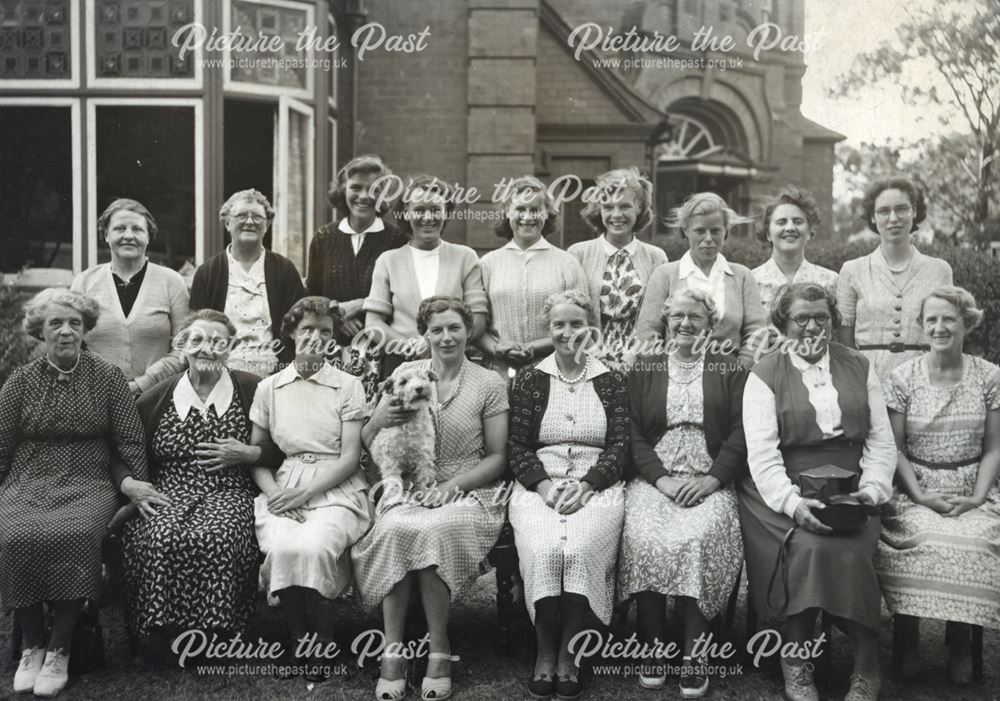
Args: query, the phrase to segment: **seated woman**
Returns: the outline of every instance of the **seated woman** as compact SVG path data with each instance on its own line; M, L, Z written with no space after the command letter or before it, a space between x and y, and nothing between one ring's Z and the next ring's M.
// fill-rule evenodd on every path
M38 293L25 307L24 332L45 343L45 355L13 371L0 392L0 599L4 612L14 611L14 623L21 629L23 644L21 661L13 680L14 692L52 697L67 684L70 643L84 600L98 601L102 582L101 545L107 525L118 508L118 486L135 503L158 499L144 480L147 470L141 422L123 372L93 353L81 350L85 335L96 326L100 308L95 300L73 291L51 288ZM122 461L123 481L113 482L111 468L113 455ZM47 629L43 606L47 602L55 613L51 630Z
M153 386L140 397L138 406L145 430L151 482L165 502L158 509L148 505L141 510L143 518L130 520L123 532L124 567L128 602L128 623L132 637L141 641L194 629L220 632L225 637L244 632L253 614L260 554L254 530L253 500L257 490L243 468L260 462L262 448L250 446L251 424L248 416L259 378L253 374L225 369L229 348L236 330L223 313L207 309L191 314L174 342L188 362L188 370ZM162 649L156 645L148 651L158 655Z
M512 414L509 459L517 479L508 514L513 526L528 610L535 625L538 654L528 688L532 696L574 698L581 692L580 676L568 644L582 629L589 609L607 626L613 609L614 573L624 513L621 478L628 455L628 400L625 376L586 354L580 343L592 311L586 294L573 290L551 294L542 309L554 354L518 375L512 391Z
M860 531L831 536L831 528L816 518L824 503L800 496L799 477L803 471L830 464L859 475L859 489L852 495L863 504L876 505L886 502L891 494L896 451L880 385L873 366L862 354L830 341L839 322L836 302L831 291L813 283L794 283L783 291L771 309L771 322L788 340L785 348L758 361L747 378L742 406L750 475L739 482L738 492L749 583L749 595L761 620L787 619L784 640L800 645L812 639L815 616L823 608L850 637L854 658L848 701L876 700L880 685L877 650L881 602L874 562L881 524L878 515L870 516ZM803 660L781 657L785 694L792 701L818 701L810 665ZM768 597L769 585L779 552L783 550L785 590Z
M404 641L405 620L413 589L418 587L429 633L430 653L421 691L422 699L445 699L451 695L450 663L452 659L447 625L451 600L467 591L487 566L486 557L498 539L504 520L504 503L496 492L504 470L508 403L504 379L466 359L465 350L473 322L472 311L458 298L433 296L423 301L417 315L417 325L430 347L431 358L402 364L391 376L397 379L413 369L432 369L436 375L436 486L421 492L408 494L388 508L382 508L371 529L352 549L356 581L363 605L369 609L382 606L387 646L400 646ZM390 649L384 654L375 696L385 701L401 699L406 690L404 657ZM413 415L383 395L362 434L368 447L381 429L403 423Z
M337 306L324 297L310 296L296 302L281 321L284 342L295 349L295 360L283 370L259 382L249 417L253 423L252 443L256 445L271 439L287 457L276 472L266 467L253 468L253 478L262 493L255 499L256 535L265 558L260 576L270 596L279 599L290 628L293 649L306 634L314 633L321 646L333 641L331 603L352 580L348 550L368 528L370 524L366 481L359 467L361 426L365 413L364 391L360 380L326 363L323 357L342 319ZM306 679L323 680L322 672L312 671Z
M675 596L682 609L684 666L679 684L682 697L695 699L707 693L709 682L707 675L687 673L693 664L712 664L704 659L692 660L694 639L710 630L708 621L722 611L743 565L743 551L736 497L732 484L746 473L746 449L742 421L742 400L746 374L733 358L706 353L700 342L709 336L719 314L709 294L691 288L675 292L664 305L669 353L656 356L640 356L628 377L631 413L631 457L637 473L626 487L625 520L619 569L619 597L636 597L639 641L650 646L666 640L666 596ZM646 688L662 688L667 677L658 669L639 676L639 684Z
M410 181L401 203L402 211L400 227L410 240L409 245L382 253L376 262L370 292L363 307L367 314L367 327L380 330L383 338L398 349L387 352L383 361L383 375L388 376L403 362L412 357L426 357L426 343L418 332L416 318L421 301L433 295L452 296L462 299L472 310L474 319L470 342L475 341L486 328L487 303L478 256L472 248L442 240L441 236L449 215L455 209L454 195L446 183L430 175L418 175Z
M897 463L901 491L886 509L876 563L883 594L896 619L896 635L906 645L902 668L905 677L920 670L918 617L949 620L949 675L954 683L967 684L972 676L969 623L1000 629L1000 562L995 555L1000 549L1000 496L996 487L1000 468L1000 367L963 352L963 341L983 320L972 295L960 287L942 286L931 291L921 304L919 319L931 351L897 367L892 374L887 404L899 451Z

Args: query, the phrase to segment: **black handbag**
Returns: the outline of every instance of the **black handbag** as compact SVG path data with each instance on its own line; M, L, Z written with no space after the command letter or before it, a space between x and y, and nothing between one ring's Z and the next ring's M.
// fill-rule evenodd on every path
M801 497L805 499L814 499L822 502L826 507L812 512L819 521L833 529L835 533L855 533L862 530L874 508L864 504L850 494L858 490L860 475L831 464L826 464L800 473L798 479Z

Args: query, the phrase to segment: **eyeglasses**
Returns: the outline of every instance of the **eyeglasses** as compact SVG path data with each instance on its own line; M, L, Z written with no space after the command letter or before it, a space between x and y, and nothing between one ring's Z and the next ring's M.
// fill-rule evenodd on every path
M255 224L261 224L267 219L263 216L258 214L239 213L230 215L232 219L239 223L243 223L250 221Z
M698 314L687 314L679 312L673 312L668 315L668 320L678 323L682 323L686 317L691 323L700 323L705 317Z
M806 328L809 324L810 321L815 321L818 326L823 327L831 321L831 315L820 313L822 314L810 315L799 315L792 317L792 321L802 328Z
M889 217L891 213L895 213L897 217L901 218L906 217L912 214L913 210L911 205L899 205L892 208L886 207L875 209L874 213L877 218L885 219Z

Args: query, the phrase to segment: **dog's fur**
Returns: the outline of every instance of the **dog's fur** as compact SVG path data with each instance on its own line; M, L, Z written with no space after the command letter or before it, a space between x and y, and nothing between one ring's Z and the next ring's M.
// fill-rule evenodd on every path
M393 478L403 479L404 484L427 487L435 483L435 425L434 412L437 406L436 383L437 377L433 370L413 367L403 367L381 385L383 396L387 396L404 408L416 409L416 413L406 423L381 429L373 441L370 450L371 457L380 470L382 479Z

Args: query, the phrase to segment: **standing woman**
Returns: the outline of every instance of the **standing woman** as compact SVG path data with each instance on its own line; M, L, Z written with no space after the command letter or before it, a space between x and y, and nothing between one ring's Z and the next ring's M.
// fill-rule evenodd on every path
M368 154L356 157L339 170L328 194L328 199L335 212L346 213L339 221L323 225L316 232L310 245L306 286L307 294L326 296L338 302L345 318L343 332L338 340L346 345L365 327L364 301L370 294L376 261L382 253L405 245L408 239L395 224L383 218L389 208L389 202L381 199L382 185L372 186L393 174L378 155ZM380 353L376 350L351 347L345 367L346 371L363 379L367 399L371 400L380 377Z
M741 265L728 262L722 253L729 230L737 224L748 223L753 220L737 215L717 194L706 192L693 195L673 213L672 219L690 246L680 260L659 267L650 277L637 322L637 334L641 340L663 339L666 333L661 310L666 299L675 291L688 288L700 289L710 294L720 315L719 323L714 327L711 338L720 346L715 352L730 353L738 352L741 365L748 367L753 364L757 346L764 342L766 318L756 282L750 270Z
M503 371L510 367L519 368L552 353L552 342L542 312L545 302L551 294L571 289L587 293L588 286L582 267L574 256L548 242L544 236L557 230L558 214L553 196L538 178L526 175L514 179L502 194L499 204L503 215L496 227L497 236L510 240L506 245L485 255L481 260L485 290L489 301L492 325L489 333L482 335L479 346L493 357L495 369ZM590 323L595 325L597 317L591 316Z
M431 370L435 376L435 486L392 499L384 492L372 529L353 547L352 554L357 587L365 609L382 608L386 646L374 695L381 701L397 701L406 694L404 639L406 619L414 589L418 589L429 635L427 674L421 683L421 698L427 701L447 699L452 691L450 664L454 660L448 630L451 601L467 592L488 566L487 556L498 539L506 515L499 482L506 466L507 420L508 401L506 383L496 374L473 363L464 356L473 321L472 313L460 299L435 296L422 301L416 321L430 348L430 358L402 364L390 379L405 379L409 370ZM386 394L378 403L362 434L368 447L382 429L406 422L413 414L396 406Z
M192 311L208 308L225 313L237 329L235 344L228 361L229 367L263 376L269 375L294 358L294 349L281 344L282 319L294 303L304 295L304 289L298 271L290 260L263 247L263 239L275 216L275 211L265 196L255 189L234 192L221 208L218 216L231 237L231 242L223 252L198 267L192 284L190 304Z
M886 386L893 369L927 349L917 320L925 291L943 285L953 285L952 269L946 261L923 254L912 245L910 235L926 217L926 205L923 193L906 177L892 177L876 181L867 191L862 204L867 226L879 234L880 244L871 254L843 263L837 286L838 305L844 318L838 337L844 345L855 347L871 360L878 375Z
M591 313L588 297L576 289L552 294L541 309L555 353L518 375L512 391L511 439L508 448L511 467L517 479L509 509L525 590L525 600L536 631L537 655L528 690L535 697L575 698L582 690L570 643L583 628L586 614L590 610L607 626L613 609L614 571L624 515L622 476L628 456L628 398L625 376L586 354L580 346L580 334L586 329Z
M0 599L4 612L12 612L24 638L21 661L14 678L14 691L52 697L64 688L67 681L71 638L85 600L98 601L102 582L101 546L106 528L118 508L119 489L144 509L165 503L145 480L147 467L142 425L122 371L92 353L81 350L84 337L96 324L100 310L97 302L75 291L51 288L41 292L25 305L24 331L45 344L45 355L14 370L0 391ZM42 605L48 603L54 615L49 631ZM113 474L112 460L121 461L122 467Z
M757 282L765 314L769 312L777 292L786 285L798 282L812 282L835 290L838 276L836 272L811 263L805 257L805 249L821 220L819 209L812 194L808 191L795 188L787 188L765 203L762 218L756 230L757 238L771 246L771 257L763 264L752 271Z
M279 599L290 628L293 649L306 634L315 633L322 646L333 641L333 601L351 580L349 549L371 525L367 497L367 483L359 467L361 445L360 438L366 403L360 380L325 362L326 346L332 343L340 321L337 307L326 297L310 296L296 302L282 320L282 337L296 351L295 360L279 372L260 381L249 416L253 424L251 443L258 446L271 439L287 457L276 472L265 466L252 468L252 477L261 491L255 504L257 538L265 557L260 574L269 595ZM320 667L306 675L312 681L323 681L324 673ZM313 659L320 666L323 658Z
M639 241L636 235L650 225L654 216L652 205L652 183L634 168L611 170L597 178L594 198L588 202L580 215L599 236L591 241L574 244L567 250L581 262L588 282L591 300L598 308L602 341L598 357L610 368L625 372L635 354L629 347L634 341L636 321L647 281L655 268L668 262L667 256L661 248Z
M953 683L966 684L972 680L971 624L1000 629L1000 494L997 489L997 477L1000 472L1000 367L962 352L964 340L982 321L983 314L970 293L958 287L938 287L923 300L919 318L931 350L895 368L887 401L899 452L896 463L902 490L886 510L877 563L883 595L896 618L895 634L905 645L902 671L906 677L919 671L919 617L948 621L949 654L948 673Z
M400 227L410 239L409 245L382 253L376 262L370 294L364 302L364 309L367 314L366 326L380 330L383 336L391 345L383 361L382 375L388 376L406 359L423 356L427 351L426 344L417 328L416 317L422 300L435 295L461 298L473 312L473 324L470 341L478 339L486 328L487 304L478 256L472 248L442 240L441 235L454 206L453 192L446 183L430 175L419 175L410 180L401 205L402 213Z
M637 632L643 645L666 642L666 596L674 596L682 609L684 668L712 664L707 659L692 660L694 639L709 632L709 621L723 610L743 564L743 548L734 482L746 473L746 447L742 421L742 399L746 375L733 357L719 356L706 351L699 341L708 337L719 315L709 294L689 287L673 294L665 305L664 314L672 352L639 357L629 376L632 462L637 473L626 488L625 521L619 565L619 596L624 600L634 596L637 602ZM682 670L679 689L685 698L698 698L707 692L710 678L704 672L686 673ZM664 687L666 675L656 668L639 676L640 687L656 689Z
M122 198L111 202L98 219L98 235L109 245L111 262L91 267L76 276L70 288L97 301L102 310L95 327L87 336L87 348L122 370L134 395L144 391L160 380L178 372L184 367L180 354L171 354L171 341L188 313L188 292L183 278L172 269L152 263L146 255L147 246L156 236L158 228L149 211L138 201Z

